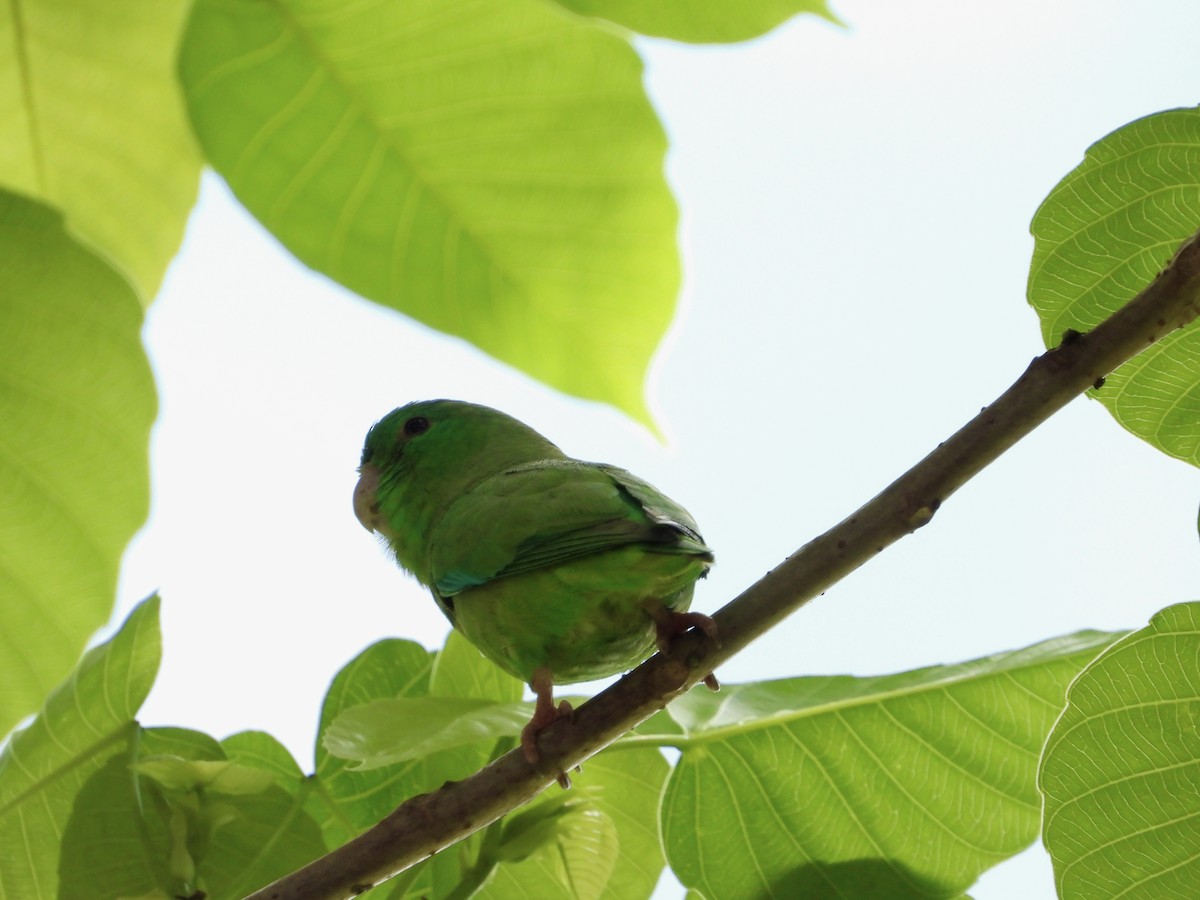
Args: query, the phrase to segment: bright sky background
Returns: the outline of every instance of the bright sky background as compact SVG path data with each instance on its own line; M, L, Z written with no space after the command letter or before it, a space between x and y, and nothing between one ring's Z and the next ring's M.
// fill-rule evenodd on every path
M712 611L895 478L1009 385L1042 348L1024 292L1032 245L1027 225L1040 200L1098 138L1138 116L1200 101L1200 4L1193 0L1012 0L1006 3L836 1L849 31L806 16L749 45L710 48L645 42L648 87L670 134L669 176L682 205L686 284L680 315L656 363L650 395L670 440L665 447L613 410L560 396L455 341L351 295L296 263L237 206L218 177L207 177L182 251L149 317L145 338L159 379L162 412L154 436L154 515L127 555L118 617L155 588L163 592L164 662L141 721L199 728L220 737L249 727L271 731L309 768L318 706L331 676L366 645L388 635L439 645L448 626L426 594L399 572L353 518L350 501L362 438L371 422L408 400L444 396L493 404L527 421L572 454L629 467L689 507L719 561L697 593L696 608ZM1165 605L1196 598L1198 475L1121 431L1098 404L1078 400L944 505L931 525L883 554L720 670L724 682L825 673L874 674L972 658L1087 627L1132 629ZM1037 847L985 876L972 894L977 900L1048 900L1054 896L1049 861ZM663 885L659 897L681 897L680 888Z

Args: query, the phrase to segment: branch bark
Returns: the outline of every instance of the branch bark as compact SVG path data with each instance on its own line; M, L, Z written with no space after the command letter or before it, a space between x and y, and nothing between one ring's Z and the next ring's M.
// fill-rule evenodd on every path
M1185 242L1161 273L1135 298L1086 335L1068 331L1059 346L1036 358L1015 383L966 425L856 512L799 550L715 614L721 645L692 632L674 641L669 654L656 655L578 709L573 719L562 719L539 735L540 764L531 768L518 749L498 759L473 776L406 801L371 829L334 851L251 895L249 900L339 900L356 895L484 827L554 783L558 772L570 771L694 685L745 646L895 541L928 523L950 495L1043 421L1127 360L1200 315L1200 231Z

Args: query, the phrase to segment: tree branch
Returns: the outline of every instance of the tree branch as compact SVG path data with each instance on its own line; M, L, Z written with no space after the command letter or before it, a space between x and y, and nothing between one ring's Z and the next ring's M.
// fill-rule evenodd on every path
M338 849L251 895L250 900L331 900L351 897L483 828L554 783L557 773L571 770L667 704L770 628L892 543L928 523L950 495L1030 431L1121 364L1161 338L1200 317L1200 231L1185 242L1164 270L1134 299L1088 334L1066 333L1058 347L1038 357L1007 391L944 443L851 516L807 544L714 615L721 645L692 632L674 641L669 654L658 654L579 708L573 718L560 720L539 735L540 765L534 770L518 748L468 778L406 801L374 827Z

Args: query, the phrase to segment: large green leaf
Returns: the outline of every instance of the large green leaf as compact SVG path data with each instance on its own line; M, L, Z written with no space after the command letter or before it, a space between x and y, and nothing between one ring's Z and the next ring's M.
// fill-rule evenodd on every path
M532 715L532 703L521 702L522 683L487 661L457 630L450 632L445 647L436 654L429 680L428 695L381 697L345 708L322 731L322 746L338 758L351 761L353 770L372 768L439 755L442 751L487 742L483 752L490 751L500 737L515 738Z
M725 0L670 0L647 3L643 0L557 0L560 4L581 14L603 18L643 34L696 43L736 42L759 36L799 13L811 13L836 22L825 0L742 0L734 4Z
M539 884L539 896L588 896L619 900L650 896L664 863L657 835L657 808L669 767L658 749L620 746L591 759L574 778L571 792L546 791L530 806L398 876L383 889L390 898L465 896L469 889L491 900L527 897L529 883ZM327 739L329 726L354 711L378 711L377 702L390 698L417 700L432 698L449 708L467 699L487 707L512 704L522 691L521 683L500 671L455 631L435 657L408 641L384 641L366 650L336 677L324 707L322 735ZM320 744L313 800L328 806L326 835L340 841L380 818L407 797L464 776L516 745L515 728L512 734L496 740L494 735L468 746L433 746L426 756L365 771L351 771Z
M606 900L648 897L653 893L665 863L658 827L659 806L670 768L662 753L651 749L626 750L613 747L590 759L574 780L580 788L593 787L593 804L614 822L619 838L619 851L603 895Z
M492 701L499 703L509 703L521 700L524 687L520 681L485 659L477 648L473 645L457 630L450 630L444 646L436 655L431 673L429 691L432 696L455 698L467 698Z
M1041 319L1043 337L1048 347L1059 343L1065 330L1087 331L1129 301L1160 271L1182 241L1200 227L1200 109L1179 109L1151 115L1124 126L1088 148L1084 161L1058 184L1039 207L1031 226L1036 242L1028 286L1029 300ZM1124 427L1170 455L1200 466L1200 328L1195 325L1167 336L1110 375L1101 389L1091 391Z
M485 900L523 900L529 896L529 885L536 884L538 898L629 900L651 897L664 864L657 826L658 805L669 768L659 749L623 747L606 751L588 761L580 772L574 773L571 791L565 792L552 788L530 804L490 827L483 839L472 846L474 856L459 876L465 883L480 882L472 896Z
M201 810L208 813L208 845L198 862L197 880L212 900L236 900L302 866L327 851L321 828L305 809L303 799L292 794L281 785L273 784L261 791L238 793L210 800Z
M404 799L436 785L428 783L420 761L407 761L367 771L352 771L346 762L330 754L324 746L323 735L335 719L346 709L381 698L426 696L432 660L431 654L415 642L390 639L369 646L336 675L323 703L316 755L316 767L320 796L326 805L326 813L321 819L327 843L335 847L378 821Z
M585 797L578 795L570 798L559 796L516 813L508 818L495 854L489 878L477 895L488 900L516 900L528 896L528 884L538 884L538 897L547 900L599 900L612 876L620 846L617 830L612 820Z
M96 897L188 896L194 892L195 861L188 851L186 826L172 833L171 811L152 780L141 776L137 768L147 754L153 762L166 762L159 754L172 754L171 760L219 758L219 746L209 737L181 729L136 730L125 751L109 759L105 766L92 773L75 798L63 832L58 896L64 900L85 900Z
M176 51L188 3L184 0L108 0L101 4L53 0L25 0L0 7L0 185L59 208L72 232L106 256L135 286L144 304L153 298L168 264L177 249L197 190L201 165L189 131L174 70Z
M289 752L278 740L265 732L245 731L229 736L220 742L227 759L269 772L276 776L276 782L297 794L309 783L303 772Z
M524 702L504 703L469 698L428 696L379 699L358 705L342 712L324 733L323 744L328 751L337 757L351 761L353 770L376 768L394 763L423 758L444 750L488 742L490 748L500 738L517 736L533 714L533 704Z
M37 708L47 692L73 668L89 636L110 617L120 561L125 545L145 519L149 507L148 446L156 405L152 376L139 338L143 312L127 283L64 233L60 217L42 205L0 191L0 297L0 487L0 735Z
M246 206L301 260L363 295L456 336L566 392L609 402L648 422L641 386L648 361L672 317L680 276L675 239L677 211L662 174L666 139L641 87L641 62L626 40L541 0L478 0L468 3L313 0L197 0L181 52L181 74L194 126L211 162Z
M663 734L662 742L682 746L682 756L669 781L661 813L667 857L680 880L712 900L747 896L825 898L957 898L983 871L1027 846L1037 836L1040 804L1034 777L1041 746L1061 708L1067 684L1114 636L1092 632L1058 639L1021 650L965 663L872 678L815 677L724 687L719 695L693 691L668 708L688 735Z
M136 745L138 729L134 717L154 681L160 657L157 597L138 606L112 640L89 651L68 679L51 694L41 712L27 728L15 734L0 756L0 898L7 900L48 900L60 897L59 868L64 836L73 833L68 826L76 803L82 798L105 799L110 795L103 789L94 794L93 776L103 772L123 771ZM60 894L66 899L82 896L71 889ZM122 860L106 857L106 864L120 865ZM64 889L78 882L65 878Z
M1106 900L1117 896L1131 900L1200 897L1200 603L1172 606L1155 615L1148 626L1109 648L1081 673L1068 692L1068 706L1051 733L1042 762L1039 782L1044 795L1044 840L1053 860L1059 896L1065 900Z
M104 769L94 774L80 793L63 836L60 898L129 897L189 897L200 891L211 900L234 900L306 863L326 850L317 823L306 814L290 773L280 778L275 760L269 768L228 759L221 744L201 733L177 728L143 730L130 755L114 757Z
M333 681L322 710L314 803L321 803L326 840L336 846L379 820L405 799L474 772L498 753L515 745L515 737L454 746L443 745L427 756L412 758L361 771L327 751L326 740L334 723L349 712L382 701L427 699L432 693L444 700L471 699L489 706L497 702L510 702L521 695L521 683L498 670L456 632L451 632L444 649L433 655L414 642L388 639L369 647L342 670ZM397 877L388 887L388 896L440 896L460 882L483 838L479 834ZM383 724L403 727L403 721Z

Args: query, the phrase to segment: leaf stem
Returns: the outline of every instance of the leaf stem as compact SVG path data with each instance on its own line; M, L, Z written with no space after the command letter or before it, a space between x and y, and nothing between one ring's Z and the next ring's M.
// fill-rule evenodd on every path
M1089 333L1066 332L1059 346L1039 356L1005 393L872 500L799 550L715 614L721 644L691 632L675 640L668 654L656 655L539 736L540 764L531 767L519 750L508 753L469 778L406 801L374 827L338 849L251 895L251 900L343 900L361 892L497 820L555 782L558 773L574 768L703 679L708 673L833 584L902 537L929 523L949 496L1029 432L1125 361L1200 315L1200 235L1189 238L1157 277L1136 297Z

